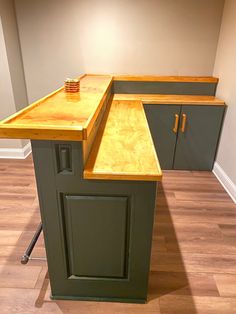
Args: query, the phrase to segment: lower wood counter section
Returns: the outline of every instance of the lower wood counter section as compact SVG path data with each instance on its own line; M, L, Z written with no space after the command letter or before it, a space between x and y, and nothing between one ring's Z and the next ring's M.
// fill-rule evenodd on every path
M115 94L113 99L116 100L122 101L126 100L135 101L142 101L143 104L167 104L186 105L184 104L191 105L212 105L216 106L217 105L222 106L226 105L224 101L214 96L196 95L184 95L162 94Z
M128 180L155 181L161 181L162 173L149 129L142 103L139 101L124 100L120 101L114 100L111 104L110 110L108 111L100 129L89 157L84 170L84 179Z

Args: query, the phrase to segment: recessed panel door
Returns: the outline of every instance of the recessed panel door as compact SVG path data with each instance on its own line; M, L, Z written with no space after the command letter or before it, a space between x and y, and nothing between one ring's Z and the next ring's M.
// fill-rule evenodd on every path
M69 271L69 276L86 277L91 277L124 278L127 272L126 268L128 256L127 248L128 240L128 197L87 196L75 196L67 195L65 198L64 215L65 219L65 235L67 247L67 255Z
M172 169L176 143L176 137L177 139L179 121L180 111L181 106L175 105L154 105L148 104L144 105L145 111L149 126L151 132L157 155L162 169Z
M182 106L179 130L174 162L174 169L183 170L212 170L216 152L224 111L224 106L212 106L190 105L188 106Z

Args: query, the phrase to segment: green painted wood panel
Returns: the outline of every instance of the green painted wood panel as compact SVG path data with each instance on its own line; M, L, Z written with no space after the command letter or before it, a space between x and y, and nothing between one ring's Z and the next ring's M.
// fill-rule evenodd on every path
M151 105L145 104L144 107L149 126L152 136L155 147L159 161L162 169L172 169L176 142L176 133L173 132L173 128L175 123L175 114L180 114L181 106L173 105Z
M170 94L201 95L209 95L214 96L216 91L217 83L212 83L190 82L160 82L128 81L113 81L113 93L124 94Z
M41 216L43 224L43 228L49 273L52 299L102 300L141 303L146 302L148 283L154 215L157 182L87 180L83 180L83 165L82 142L48 141L31 141L39 199ZM126 264L124 277L99 277L71 275L70 260L71 249L69 248L65 232L65 225L70 226L66 221L63 203L62 199L67 195L111 198L108 203L114 203L114 207L120 210L121 214L116 214L120 221L119 225L123 225L121 222L124 217L124 207L116 205L117 201L120 197L128 200L128 216L127 225L130 233L126 236L126 244L127 254L125 258ZM57 144L70 148L71 171L60 171ZM114 246L118 243L123 252L122 237L123 231L119 231L119 241L114 237ZM94 226L95 222L89 220L89 224L83 227L88 229L82 232L88 235L90 230L93 235L90 225ZM117 270L121 260L122 251L119 256L119 263L110 271L110 274L115 272L122 273ZM101 205L101 219L107 219L107 210L103 211ZM73 218L77 221L81 218L79 214ZM91 241L88 237L88 244L91 245ZM77 205L73 205L74 212ZM76 268L75 273L81 271ZM86 246L86 237L83 245ZM76 223L72 228L76 229ZM95 257L93 263L97 262ZM114 202L110 200L114 197ZM74 262L78 262L77 257Z
M187 119L185 133L183 133L179 130L174 162L174 169L185 170L212 170L217 148L223 117L225 108L222 106L182 106L181 116L186 113ZM182 123L182 118L180 122L180 128Z
M127 235L128 201L127 197L82 196L74 195L66 195L64 199L65 235L69 254L68 255L71 275L77 276L96 277L125 277L126 273L126 266L127 254L126 249Z

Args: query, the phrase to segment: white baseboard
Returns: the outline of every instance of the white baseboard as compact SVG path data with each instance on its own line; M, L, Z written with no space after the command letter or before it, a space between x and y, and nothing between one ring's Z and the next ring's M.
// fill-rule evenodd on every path
M236 186L224 171L217 162L214 163L213 172L226 191L235 203L236 203Z
M6 158L7 159L25 159L31 152L31 145L29 141L23 148L0 148L0 159Z

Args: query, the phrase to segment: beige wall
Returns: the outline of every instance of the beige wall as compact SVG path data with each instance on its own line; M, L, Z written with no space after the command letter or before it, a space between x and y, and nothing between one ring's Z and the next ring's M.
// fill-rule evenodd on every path
M80 5L81 1L72 0L41 0L35 1L22 0L15 1L19 32L21 44L29 101L31 102L38 99L59 87L62 85L66 77L75 77L83 73L79 35Z
M121 0L114 1L108 0L42 0L38 1L26 0L16 0L16 9L27 85L29 100L33 101L61 85L66 76L75 76L82 72L91 73L107 72L167 75L212 75L223 7L223 0Z
M3 30L9 67L11 79L15 102L17 110L18 110L24 107L28 104L25 81L21 52L18 33L14 4L14 0L0 0L0 14L2 21Z
M236 85L235 81L236 69L236 0L226 0L219 41L215 65L214 71L214 75L219 76L220 79L217 91L217 95L225 100L228 107L223 129L216 161L236 186Z
M1 21L1 17L0 19L0 70L1 68L0 75L0 102L1 114L1 118L4 118L11 114L15 112L15 106L14 97L12 89L10 73L9 69L5 43L3 32L2 24Z
M14 113L28 104L24 74L19 41L14 5L14 0L0 0L0 120ZM0 139L0 158L3 151L7 149L21 149L28 142L19 140L6 140Z
M5 42L3 32L1 17L0 18L0 73L0 120L3 119L12 114L16 111L13 92L12 88L10 72L9 69L7 56ZM0 139L0 148L17 148L21 147L21 141L19 140L6 140Z

